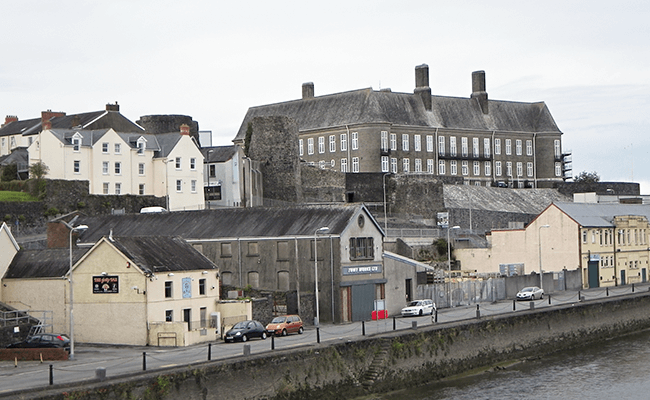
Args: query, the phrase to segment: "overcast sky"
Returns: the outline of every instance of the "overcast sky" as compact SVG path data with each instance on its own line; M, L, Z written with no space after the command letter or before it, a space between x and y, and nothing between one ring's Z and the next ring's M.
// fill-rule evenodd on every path
M16 115L21 119L37 118L43 110L65 111L70 114L104 109L106 103L119 102L122 114L134 121L144 114L182 114L192 116L202 130L212 130L215 145L230 145L249 107L301 98L301 83L314 82L316 96L363 88L390 88L396 92L413 92L415 65L428 64L433 95L470 97L472 71L485 70L489 99L530 102L545 101L563 134L563 147L573 152L574 176L583 171L596 171L603 181L634 181L642 184L642 194L650 194L650 3L646 1L420 1L327 1L314 5L304 1L115 1L20 1L2 1L0 32L0 116Z

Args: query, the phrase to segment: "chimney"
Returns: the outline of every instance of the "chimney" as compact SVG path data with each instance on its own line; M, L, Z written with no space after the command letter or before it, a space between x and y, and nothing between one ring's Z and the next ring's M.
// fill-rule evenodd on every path
M432 105L431 90L429 86L429 69L427 64L423 64L415 67L416 88L414 90L414 94L419 95L421 98L424 106L427 111L432 111Z
M66 113L64 112L54 112L50 110L46 110L48 111L42 111L41 114L41 120L42 122L49 121L53 118L56 117L62 117L66 115Z
M72 121L71 126L72 128L80 126L81 124L79 115L74 115Z
M180 127L180 131L181 135L190 135L190 129L189 125L185 124L182 124Z
M485 75L485 71L476 71L472 73L472 91L471 98L477 99L480 107L483 114L488 114L488 96L486 90Z
M305 99L314 98L314 83L312 82L302 83L302 97L303 101Z
M52 128L52 124L50 120L47 120L42 122L42 130L50 130Z
M17 116L7 115L5 119L5 120L4 124L0 126L1 127L3 127L12 122L16 122L18 121L18 117Z
M109 104L111 103L106 104L106 111L112 111L119 112L119 106L117 101L116 100L115 104Z

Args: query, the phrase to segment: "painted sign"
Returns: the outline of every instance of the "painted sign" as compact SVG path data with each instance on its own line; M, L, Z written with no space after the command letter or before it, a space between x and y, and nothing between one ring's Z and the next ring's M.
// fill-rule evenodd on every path
M93 276L93 294L115 294L119 293L119 276Z
M441 228L447 228L449 225L449 213L447 212L438 212L437 215L437 225Z
M382 273L382 267L381 263L376 265L352 266L347 267L343 267L343 275L352 275L367 274Z
M182 297L185 298L190 298L192 297L191 292L191 278L183 278L182 281Z

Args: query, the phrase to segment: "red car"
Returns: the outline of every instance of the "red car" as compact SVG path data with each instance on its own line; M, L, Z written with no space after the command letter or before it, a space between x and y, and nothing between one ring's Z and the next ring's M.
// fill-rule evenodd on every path
M274 318L266 327L266 331L277 336L285 336L289 333L295 333L302 334L304 330L302 321L298 315L288 315L284 316L279 316Z

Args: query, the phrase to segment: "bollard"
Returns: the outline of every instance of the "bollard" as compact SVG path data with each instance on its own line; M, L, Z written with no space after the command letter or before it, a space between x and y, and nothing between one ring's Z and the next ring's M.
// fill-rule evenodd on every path
M551 305L551 296L549 293L548 298L548 304Z
M316 328L317 339L317 343L321 344L320 343L320 334L319 327Z
M530 310L534 310L535 308L535 303L536 302L532 301L528 304L530 305Z
M578 301L581 301L582 300L581 291L578 291Z
M17 357L15 357L15 362L14 365L16 369L18 365L17 364Z
M271 350L274 350L275 348L274 340L275 336L276 335L272 335L271 338Z
M396 319L397 318L393 317L393 330L396 330Z
M212 344L210 342L208 345L208 361L211 361L211 348Z
M412 321L412 329L417 329L417 321Z
M53 366L51 363L49 366L49 385L53 385Z
M365 321L362 321L362 336L365 336Z
M244 344L243 347L243 355L245 356L249 356L251 353L251 349L250 344Z
M102 382L106 379L106 369L103 367L97 367L95 371L95 375L96 379Z
M516 300L513 300L513 311L516 311Z
M480 308L479 304L477 304L476 309L476 318L479 319L480 317Z
M434 322L437 323L438 321L438 311L436 308L435 313L435 317Z
M610 288L606 287L606 296L609 296L609 289Z
M143 352L142 355L143 355L143 359L142 363L143 367L143 371L146 371L146 352Z

